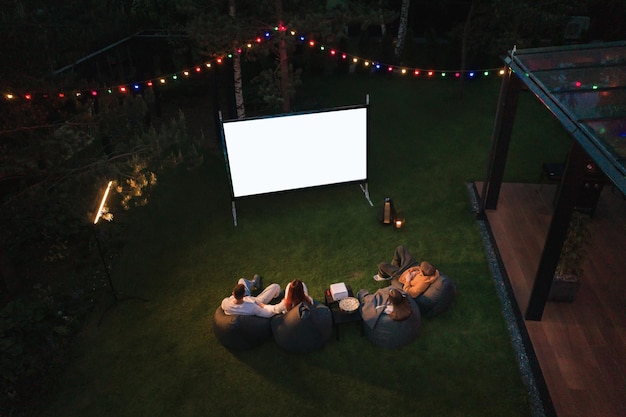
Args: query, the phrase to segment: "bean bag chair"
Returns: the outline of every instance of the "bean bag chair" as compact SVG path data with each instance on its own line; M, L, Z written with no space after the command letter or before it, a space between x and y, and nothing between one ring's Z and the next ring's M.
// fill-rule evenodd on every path
M400 321L396 321L392 319L386 314L381 314L373 328L368 325L364 322L363 327L364 334L371 343L379 347L391 349L398 349L408 344L418 336L421 325L421 315L419 307L413 298L409 297L409 302L413 312L407 319Z
M271 327L276 343L283 349L289 352L298 353L303 353L308 352L322 348L328 341L332 334L332 319L331 310L325 305L316 301L312 307L303 302L296 306L286 313L273 316L271 320Z
M218 341L228 349L237 350L247 350L259 346L272 336L271 323L272 319L249 315L226 315L221 306L216 309L213 322L213 331Z
M428 318L433 317L445 311L451 304L455 298L456 294L456 284L448 277L446 275L440 274L440 276L436 281L431 284L425 292L416 298L416 301L419 306L422 316Z

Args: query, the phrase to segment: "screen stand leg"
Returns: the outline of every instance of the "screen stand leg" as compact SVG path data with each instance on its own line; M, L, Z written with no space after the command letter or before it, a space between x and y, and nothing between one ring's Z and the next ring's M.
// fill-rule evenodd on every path
M232 201L232 213L234 224L234 226L237 226L237 213L235 203L235 201Z
M360 186L367 200L372 207L373 205L373 204L370 198L369 193L368 187L368 183L364 183L366 184L360 184Z

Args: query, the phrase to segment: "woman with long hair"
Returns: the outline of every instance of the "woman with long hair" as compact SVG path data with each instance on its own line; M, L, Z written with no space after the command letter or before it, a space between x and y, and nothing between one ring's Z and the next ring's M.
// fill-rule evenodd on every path
M396 321L402 321L408 318L412 314L412 309L406 294L392 288L389 291L388 299L389 303L385 309L385 313L388 314L390 318Z
M413 308L409 299L410 296L400 289L391 286L377 290L374 294L370 294L368 290L362 289L357 293L357 297L361 303L361 313L363 322L373 329L381 317L386 315L394 321L403 321L408 319L413 314Z
M285 287L285 296L283 300L275 306L276 313L284 313L299 305L302 301L312 307L314 300L308 294L307 286L302 281L295 279Z

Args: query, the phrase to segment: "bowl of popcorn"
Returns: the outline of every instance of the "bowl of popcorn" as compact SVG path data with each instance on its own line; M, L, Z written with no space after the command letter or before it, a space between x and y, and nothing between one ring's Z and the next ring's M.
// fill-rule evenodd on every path
M339 307L341 311L349 313L352 313L358 310L360 304L357 298L353 297L346 297L339 301Z

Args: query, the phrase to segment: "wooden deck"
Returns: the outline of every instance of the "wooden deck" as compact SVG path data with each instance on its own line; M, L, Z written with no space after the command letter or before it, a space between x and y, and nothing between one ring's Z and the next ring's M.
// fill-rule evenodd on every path
M526 328L558 417L626 417L626 201L620 192L609 187L603 190L591 227L592 240L584 271L584 279L573 303L548 302L541 321L525 321ZM526 308L552 214L552 202L556 188L554 185L522 184L503 184L497 209L487 211L487 218L522 316ZM475 184L480 191L482 184Z

